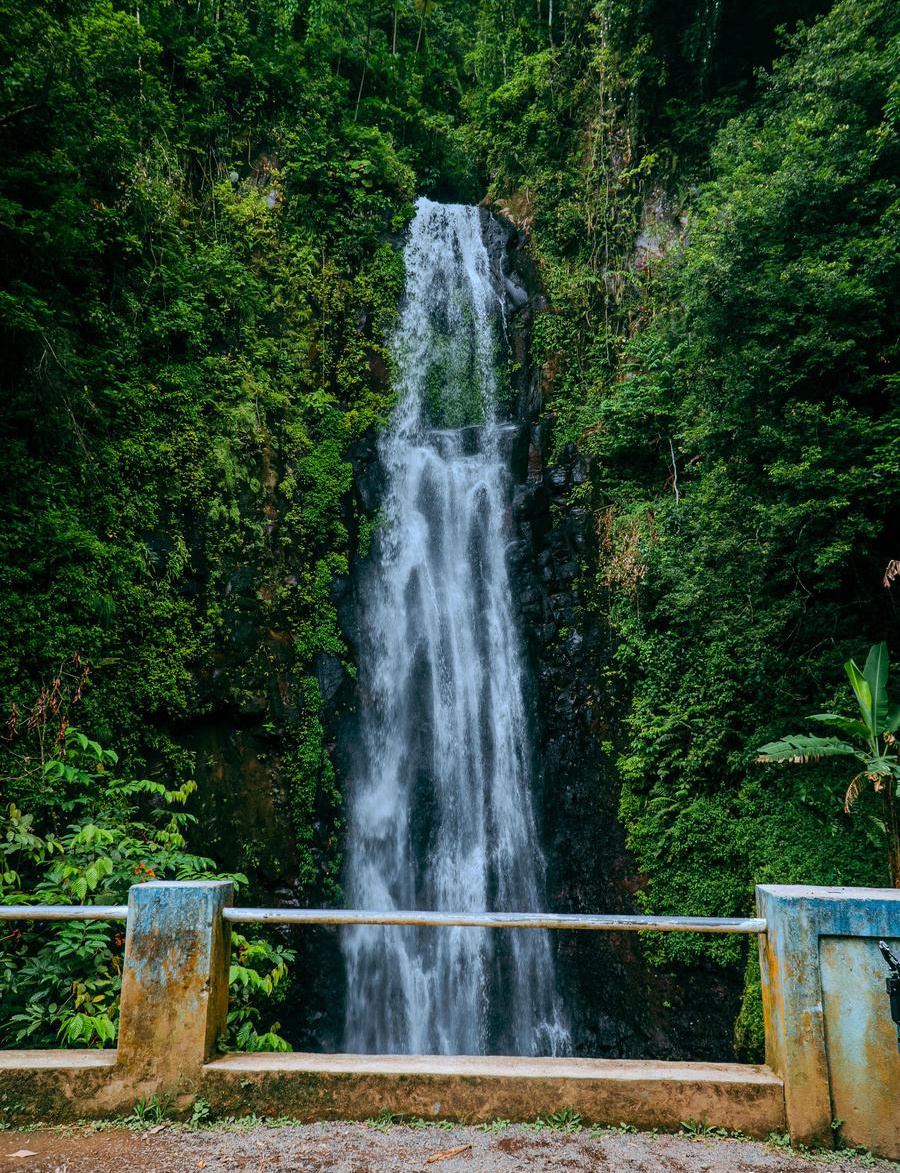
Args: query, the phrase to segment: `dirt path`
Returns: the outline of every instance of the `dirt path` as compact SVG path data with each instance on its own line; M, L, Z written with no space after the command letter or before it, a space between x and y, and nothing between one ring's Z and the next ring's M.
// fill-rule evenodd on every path
M298 1126L186 1129L166 1125L151 1131L84 1127L24 1132L0 1132L0 1173L222 1173L236 1169L254 1173L402 1173L570 1173L827 1173L849 1173L864 1169L900 1170L900 1165L874 1160L870 1157L832 1154L804 1156L756 1142L715 1138L609 1132L594 1136L586 1130L573 1134L528 1130L518 1125L489 1131L465 1126L415 1128L396 1124L382 1129L361 1124L336 1123Z

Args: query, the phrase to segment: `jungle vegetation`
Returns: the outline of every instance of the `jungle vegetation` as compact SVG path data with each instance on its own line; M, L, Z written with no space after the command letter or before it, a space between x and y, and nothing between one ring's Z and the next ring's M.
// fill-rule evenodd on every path
M755 759L808 712L839 711L844 663L885 640L897 653L900 275L900 11L888 0L678 0L141 0L4 0L0 6L0 460L0 662L6 735L0 744L4 869L0 899L119 898L133 875L241 873L251 888L289 882L299 899L339 899L341 792L322 719L322 664L350 665L336 619L336 589L370 525L354 508L355 446L385 420L391 401L386 337L403 283L398 244L416 194L494 204L524 229L550 306L536 321L535 350L557 447L574 441L592 468L575 501L592 513L597 545L580 570L585 612L607 624L617 649L599 684L616 703L611 752L621 788L620 809L647 911L726 916L749 911L755 882L888 883L885 831L879 797L867 790L845 811L846 772L830 760L777 770ZM0 976L5 988L3 1039L110 1041L120 944L111 929L66 929L51 948L30 934L3 935ZM674 937L649 947L654 964L746 964L741 943ZM241 815L201 829L187 817L238 771L249 779ZM53 1013L32 1026L20 976L42 966L54 952ZM256 971L271 998L288 959L263 942ZM759 1047L752 979L736 1034L742 1055ZM66 987L63 958L104 958L102 975L89 968ZM270 832L283 816L291 846Z

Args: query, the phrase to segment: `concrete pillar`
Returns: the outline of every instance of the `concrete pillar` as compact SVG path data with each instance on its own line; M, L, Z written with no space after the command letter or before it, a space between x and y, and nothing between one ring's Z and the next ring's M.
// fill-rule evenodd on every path
M794 886L757 886L757 912L767 920L767 932L759 938L767 1064L784 1080L787 1125L793 1142L812 1146L833 1147L832 1120L841 1119L841 1139L890 1157L900 1156L900 1060L884 982L888 970L880 964L877 945L879 937L895 941L900 934L900 891L891 889L833 888Z
M817 918L811 899L789 894L800 890L770 886L757 886L757 912L767 920L767 931L759 940L767 1065L784 1080L787 1124L794 1142L820 1147L832 1147L831 1113L818 960Z
M174 1099L195 1095L202 1066L214 1053L217 1038L226 1026L230 956L230 925L222 919L222 909L232 903L233 887L231 881L191 881L183 882L150 882L130 888L122 988L117 1073L135 1095L152 1093Z

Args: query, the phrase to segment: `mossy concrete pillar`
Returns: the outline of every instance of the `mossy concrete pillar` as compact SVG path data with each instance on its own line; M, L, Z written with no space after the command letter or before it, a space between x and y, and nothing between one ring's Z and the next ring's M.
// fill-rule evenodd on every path
M898 945L900 938L900 890L790 886L760 886L756 889L758 913L767 920L767 932L759 938L767 1064L784 1080L786 1121L794 1143L831 1148L837 1130L843 1140L893 1159L900 1156L900 1058L885 985L888 974L878 951L879 937Z
M202 1066L212 1056L227 1019L230 954L230 926L222 917L222 909L232 903L233 885L229 881L191 881L183 882L150 882L130 888L118 1047L118 1073L136 1094L153 1094L176 1101L196 1095Z

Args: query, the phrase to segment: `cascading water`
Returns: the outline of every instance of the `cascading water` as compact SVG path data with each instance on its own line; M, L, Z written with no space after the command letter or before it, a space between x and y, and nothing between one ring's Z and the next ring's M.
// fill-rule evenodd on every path
M356 908L541 911L544 867L532 810L530 746L523 693L523 662L506 566L510 480L503 448L512 428L500 420L497 399L497 331L503 308L493 284L478 209L420 200L405 253L407 285L393 347L399 378L398 407L379 447L387 485L371 567L362 589L359 764L350 788L346 897ZM550 940L542 931L366 927L346 930L343 943L347 972L345 1050L364 1053L559 1054L569 1051L569 1035L558 1001Z

